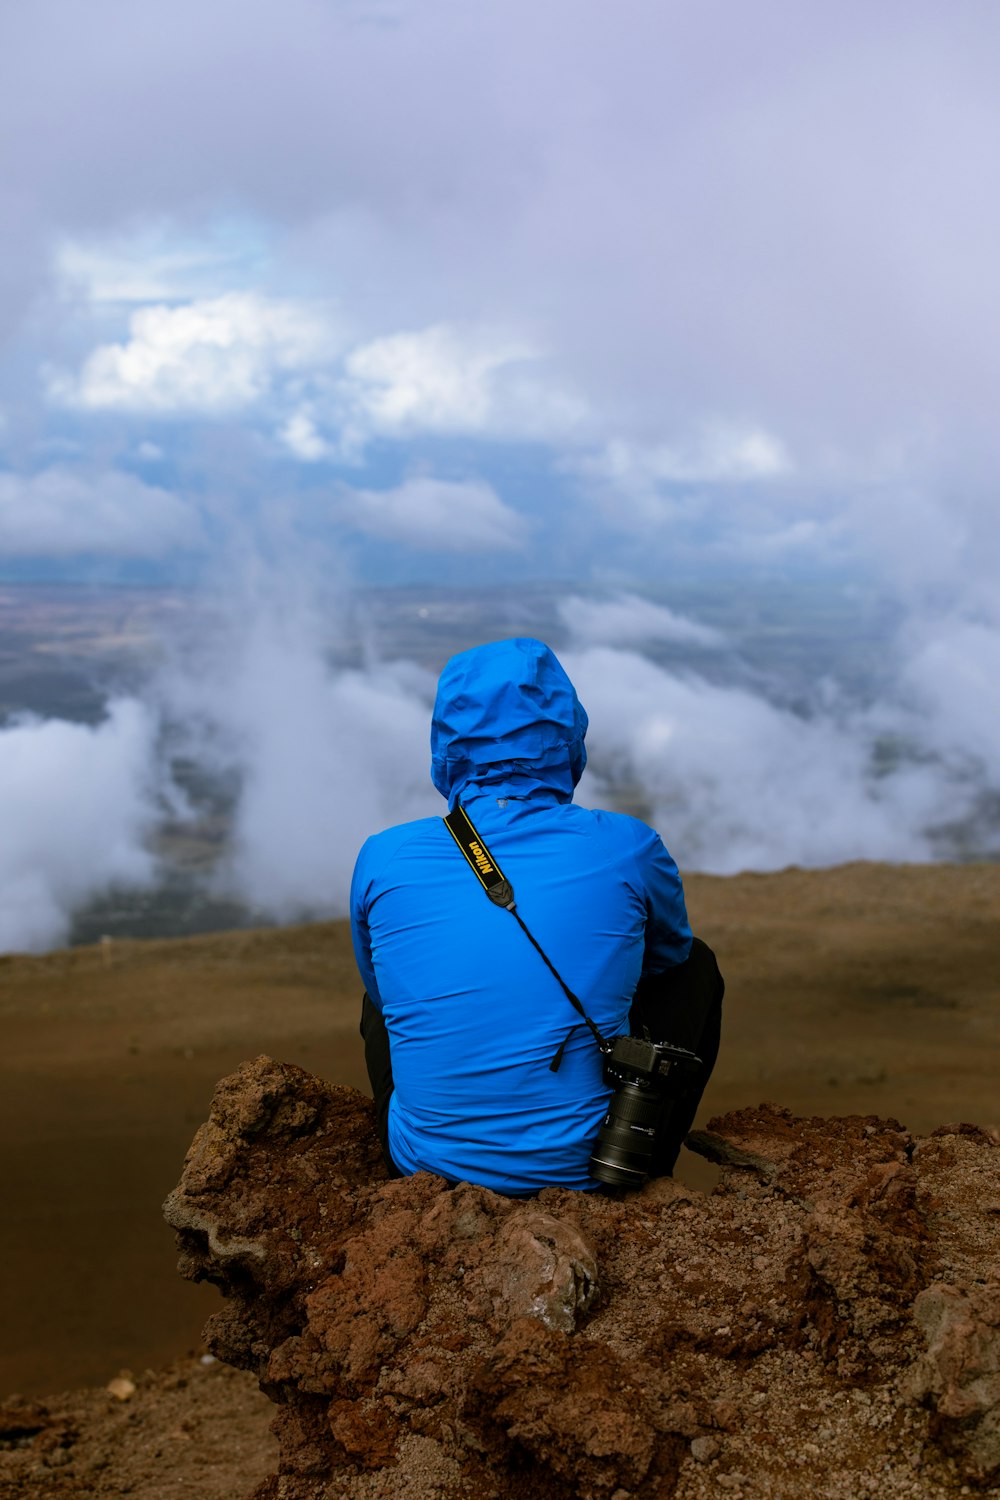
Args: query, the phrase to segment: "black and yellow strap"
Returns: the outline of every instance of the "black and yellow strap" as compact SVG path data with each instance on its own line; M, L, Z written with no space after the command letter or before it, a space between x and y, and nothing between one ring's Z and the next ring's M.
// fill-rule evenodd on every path
M455 806L444 819L449 831L487 894L494 903L513 911L515 904L513 890L484 844L460 803L456 802Z
M503 874L490 851L480 836L460 803L456 802L444 820L454 840L491 901L511 912L525 934L561 987L573 1007L587 1026L602 1052L609 1053L611 1044L605 1039L584 1008L582 1003L569 987L524 922L516 909L513 887ZM557 1071L567 1043L574 1027L560 1046L550 1065L551 1071Z

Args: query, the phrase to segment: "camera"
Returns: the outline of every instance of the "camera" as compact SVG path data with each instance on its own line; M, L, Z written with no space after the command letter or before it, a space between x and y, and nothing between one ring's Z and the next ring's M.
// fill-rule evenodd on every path
M627 1035L615 1038L604 1056L604 1080L614 1088L590 1161L590 1174L607 1187L639 1188L649 1174L656 1133L669 1108L682 1091L684 1077L702 1067L701 1059L687 1049Z

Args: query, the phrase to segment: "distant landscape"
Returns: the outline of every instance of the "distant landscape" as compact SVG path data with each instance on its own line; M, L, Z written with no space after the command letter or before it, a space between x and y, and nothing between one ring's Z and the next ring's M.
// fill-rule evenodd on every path
M342 913L353 854L366 834L389 822L439 811L427 774L427 733L436 674L449 655L483 640L511 634L541 635L564 656L591 715L590 766L579 792L580 800L634 813L657 825L682 868L714 871L828 864L848 857L993 859L1000 848L1000 801L974 756L956 758L930 722L893 695L899 664L898 611L873 590L840 579L674 580L640 593L561 583L487 588L393 587L312 598L210 595L181 589L17 583L0 585L0 750L27 721L41 734L56 722L91 726L112 754L108 704L125 703L140 717L144 739L92 795L66 758L66 802L36 851L29 799L52 793L25 769L12 818L25 820L18 866L0 854L0 886L37 872L59 917L9 936L6 947L45 947L44 932L75 945L109 937L180 935ZM136 808L115 837L144 867L136 879L100 873L99 862L65 883L61 863L88 858L70 825L87 795L108 797L131 777ZM68 752L52 743L51 764Z

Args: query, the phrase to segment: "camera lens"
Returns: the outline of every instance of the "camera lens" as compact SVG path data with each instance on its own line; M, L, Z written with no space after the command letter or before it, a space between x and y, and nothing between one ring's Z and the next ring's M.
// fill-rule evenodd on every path
M609 1187L638 1188L648 1176L655 1139L655 1133L664 1103L662 1094L644 1082L627 1081L620 1084L609 1102L608 1111L600 1128L590 1163L591 1175Z

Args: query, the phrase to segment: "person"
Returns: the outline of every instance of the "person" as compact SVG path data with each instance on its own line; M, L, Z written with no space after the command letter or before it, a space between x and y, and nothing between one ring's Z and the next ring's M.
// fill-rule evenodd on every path
M489 900L441 816L405 823L369 837L358 855L351 888L352 937L364 989L361 1030L386 1165L397 1177L424 1170L519 1197L555 1184L583 1190L599 1187L587 1166L610 1096L599 1046L510 912ZM652 1172L670 1174L718 1053L723 984L712 950L691 935L678 869L655 831L627 814L583 809L572 798L586 761L587 716L558 658L541 640L518 638L475 647L450 659L440 676L431 729L432 781L453 809L458 801L512 887L520 917L606 1038L631 1031L696 1051L702 1064L656 1134Z

